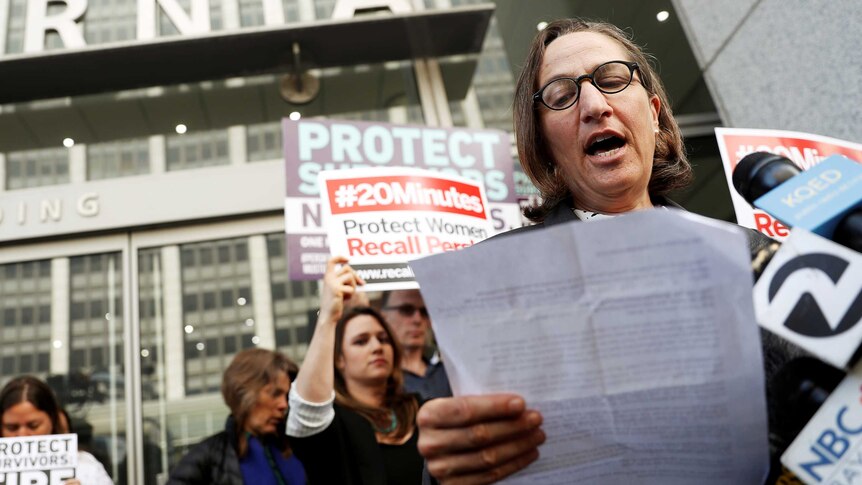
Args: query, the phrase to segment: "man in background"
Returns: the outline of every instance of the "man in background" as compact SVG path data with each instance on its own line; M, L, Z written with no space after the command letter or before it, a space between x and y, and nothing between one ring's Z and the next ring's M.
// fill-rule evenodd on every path
M402 367L405 391L417 393L426 401L438 397L447 397L452 395L447 375L438 354L434 352L430 357L426 357L426 350L431 328L431 322L423 299L419 290L396 290L382 293L382 312L403 349Z

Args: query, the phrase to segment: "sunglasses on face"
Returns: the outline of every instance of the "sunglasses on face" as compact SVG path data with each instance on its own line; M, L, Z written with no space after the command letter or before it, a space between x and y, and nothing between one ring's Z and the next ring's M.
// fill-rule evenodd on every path
M405 303L397 306L387 306L382 309L387 310L393 310L398 312L401 316L408 317L412 316L418 311L421 317L427 318L429 316L426 306L418 307L414 305L409 303Z

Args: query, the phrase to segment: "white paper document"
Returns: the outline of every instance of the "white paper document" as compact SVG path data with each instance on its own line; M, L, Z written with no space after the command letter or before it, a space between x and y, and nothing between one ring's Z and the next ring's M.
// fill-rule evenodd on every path
M565 224L517 235L499 237L467 249L411 262L433 321L434 330L455 395L513 392L523 395L530 407L542 411L547 442L540 448L541 458L506 483L589 484L761 484L768 467L767 421L760 341L752 303L752 279L745 235L737 227L674 210L650 210L597 222Z

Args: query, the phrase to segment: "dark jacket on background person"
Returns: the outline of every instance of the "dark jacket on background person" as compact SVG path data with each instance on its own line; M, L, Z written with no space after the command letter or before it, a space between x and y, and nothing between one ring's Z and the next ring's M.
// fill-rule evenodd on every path
M243 481L236 446L238 442L233 418L229 417L225 426L225 430L205 439L191 449L181 460L172 471L168 481L168 485L192 484L243 485Z
M244 485L243 476L237 449L239 441L236 431L236 426L233 417L228 416L225 426L225 430L203 440L189 451L181 460L172 471L168 480L167 485L190 485L194 484L207 485ZM276 432L284 436L285 431L282 424Z

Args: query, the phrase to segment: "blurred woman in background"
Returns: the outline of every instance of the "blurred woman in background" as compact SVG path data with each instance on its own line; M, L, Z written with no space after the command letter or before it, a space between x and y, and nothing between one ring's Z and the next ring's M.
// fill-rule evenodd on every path
M0 392L0 437L7 438L59 434L64 433L68 428L63 426L60 407L53 391L44 381L32 376L23 376L12 379ZM75 470L75 478L64 481L65 485L113 485L112 480L100 462L88 452L79 450L77 458L78 464Z
M288 406L287 397L291 384L289 376L295 365L282 353L254 347L238 353L223 374L222 395L231 412L223 431L207 438L189 451L176 466L170 476L168 484L282 485L304 485L306 481L302 465L292 452L284 428Z

